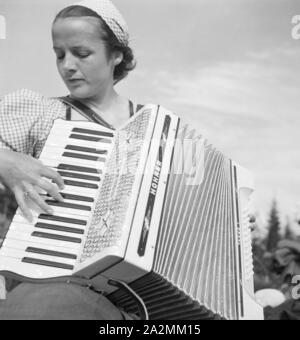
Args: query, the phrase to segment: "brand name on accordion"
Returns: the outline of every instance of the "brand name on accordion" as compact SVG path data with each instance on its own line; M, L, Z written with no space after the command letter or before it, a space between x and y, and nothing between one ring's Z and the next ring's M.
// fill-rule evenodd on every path
M151 185L151 189L150 190L151 194L155 196L156 194L157 189L160 176L161 168L162 163L159 161L157 161L155 167L155 168Z

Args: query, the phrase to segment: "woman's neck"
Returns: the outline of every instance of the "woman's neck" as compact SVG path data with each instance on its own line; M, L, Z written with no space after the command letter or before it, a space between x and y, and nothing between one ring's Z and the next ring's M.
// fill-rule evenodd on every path
M125 122L129 117L129 108L128 99L121 97L113 88L110 92L106 92L104 95L100 96L93 97L85 99L80 99L80 101L88 106L105 119L108 123L117 128Z
M80 99L80 101L89 106L93 108L95 111L100 112L104 115L105 115L105 113L110 111L110 110L115 104L118 99L119 96L113 88L110 89L104 92L98 94L92 97L83 99Z

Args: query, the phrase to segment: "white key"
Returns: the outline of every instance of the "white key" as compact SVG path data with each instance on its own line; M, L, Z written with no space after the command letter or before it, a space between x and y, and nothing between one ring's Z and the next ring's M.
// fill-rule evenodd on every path
M97 196L99 192L99 189L93 189L80 187L67 185L64 185L64 189L60 192L64 193L67 192L77 195L81 196L85 196L90 197L95 199Z
M45 153L46 156L49 153L56 154L59 156L60 156L65 152L75 153L80 155L96 157L100 157L106 159L107 157L107 155L94 152L90 152L79 150L67 149L64 147L52 145L48 145L48 143L44 148L43 150Z
M86 201L82 200L78 200L72 199L64 198L64 203L68 203L72 204L81 205L88 207L92 209L95 201L93 202ZM57 202L58 201L51 197L49 197L45 195L43 198L48 201L55 202ZM83 197L87 197L89 196L85 196L81 195Z
M63 203L67 203L73 205L81 205L85 207L85 209L67 208L74 210L75 213L77 210L77 214L82 215L83 211L88 217L91 213L92 214L93 203L91 202L86 202L74 200L64 199ZM51 202L54 202L57 203L57 201L51 197L46 197L46 200L50 202L49 203L47 203L52 207L56 207L52 205L50 203ZM90 209L91 210L86 210L86 209ZM63 208L65 207L61 207L59 208ZM59 201L58 205L60 203Z
M72 160L70 159L66 162L64 162L59 159L44 159L42 161L44 165L49 167L64 171L74 171L72 170L66 170L59 168L59 165L64 164L66 164L72 167L73 166L77 167L79 166L83 168L90 168L96 171L96 172L83 171L82 173L88 174L91 175L95 175L102 174L104 168L104 164L99 162L98 162L97 166L89 166L82 164L76 164L76 162L73 162L73 158ZM79 171L80 173L82 172L80 171Z
M0 256L0 270L5 271L13 272L23 276L32 278L37 279L49 278L63 276L67 276L72 275L73 271L71 270L64 269L51 267L21 262L15 258L4 256Z
M53 210L53 214L51 215L59 216L63 216L68 215L70 218L88 221L92 214L92 211L82 210L66 207L62 207L50 205ZM32 202L28 205L31 211L33 217L37 217L41 214L48 214L40 208L40 207L35 204L34 205ZM15 215L13 221L25 222L26 220L23 215L21 211L20 212L20 208ZM32 224L36 222L34 219Z
M60 215L65 213L68 214L73 215L73 218L84 219L88 219L91 214L91 212L90 211L74 209L66 207L62 207L54 206L50 205L53 210L53 215Z
M21 232L29 233L30 234L34 232L41 232L49 234L58 235L77 238L82 240L83 239L83 235L66 232L49 229L39 228L34 226L26 225L19 223L12 223L9 229L9 230L13 230Z
M24 240L41 244L41 248L43 244L56 245L58 246L67 248L72 249L77 253L82 245L81 243L76 243L58 240L48 239L50 238L35 237L31 236L31 232L21 232L13 230L9 230L6 235L6 239L9 239Z
M57 189L60 192L66 193L70 193L76 195L89 197L94 198L96 197L98 192L99 192L100 184L96 184L98 185L98 188L89 188L78 186L64 184L64 188L63 190L59 189L57 185L54 183L52 183ZM46 198L47 192L42 189L40 189L39 192L43 197L45 200ZM34 203L32 208L31 206L31 209L35 210ZM75 182L81 182L79 181L75 180L77 181Z
M105 154L100 154L89 152L84 151L76 150L65 149L65 147L61 147L51 146L48 145L44 147L43 151L44 151L46 156L50 154L57 155L57 157L63 156L63 153L72 153L76 155L87 156L89 156L95 158L101 158L100 162L101 161L104 161L101 159L105 159L107 158ZM68 157L71 158L73 157Z
M28 257L38 259L66 264L74 266L76 261L75 259L69 259L62 257L53 256L35 253L31 252L23 251L21 250L8 247L2 247L0 250L0 256L7 256L19 259L21 263L23 258Z
M60 163L77 165L78 166L82 166L86 167L99 169L103 169L105 162L103 161L94 161L70 157L66 157L61 155L57 155L52 153L48 153L46 158L39 159L43 162L44 166L45 165L54 160L55 161L59 160L61 162Z
M34 224L38 222L43 222L48 223L48 221L52 221L54 223L61 223L60 221L52 220L51 219L39 218L40 214L34 212L32 213L33 217L31 225L32 224ZM78 220L83 221L87 222L85 224L81 224L75 223L73 221L67 222L63 222L68 226L72 227L74 225L84 228L88 225L88 221L89 222L87 218L82 218L80 217L76 219L80 219ZM13 222L29 223L28 222L27 220L22 214L18 213L14 216ZM62 213L58 216L61 217L74 219L74 215Z
M75 195L72 191L70 192L66 192L68 191L64 190L60 192L66 196L64 197L69 197L66 195L71 195L80 196L78 197L76 197L76 199L71 199L65 198L65 200L69 200L71 202L81 202L85 204L90 204L92 206L94 204L95 200L95 196L97 197L97 195L87 196L88 195ZM83 197L82 202L80 197L82 197ZM88 201L84 200L87 199L88 199ZM78 201L77 198L79 199ZM94 201L91 201L92 200Z
M63 149L66 145L72 145L86 147L99 149L104 150L110 150L112 143L110 142L92 141L88 141L79 139L69 138L69 134L68 136L59 136L49 135L46 144L50 146L55 146L62 147L63 145Z
M101 185L101 181L91 181L86 179L69 177L63 175L62 177L65 183L65 185L69 185L73 187L88 190L99 190ZM79 185L75 185L71 182L77 182L74 184L78 184ZM68 184L69 183L71 184Z
M66 233L65 237L66 236L82 238L85 233L87 229L84 227L80 228L79 226L74 225L74 226L69 224L68 226L64 225L63 224L63 223L53 221L45 222L41 220L38 223L34 224L17 222L15 221L11 224L9 229L14 228L15 231L19 228L23 228L26 232L26 230L39 231L43 231L46 233L61 233L62 236L63 234L62 233ZM63 230L57 230L57 226L58 227L66 228L67 231Z
M38 248L53 251L60 252L72 255L74 255L78 256L78 253L71 249L62 247L55 245L43 244L41 247L41 244L29 241L10 239L5 239L3 243L3 247L7 247L24 251L29 247L36 248Z
M75 180L86 181L86 182L95 184L99 185L101 181L102 177L102 175L100 174L93 174L89 173L79 172L75 170L63 170L55 168L51 168L54 170L61 173L61 177L65 179L70 179ZM81 176L86 176L89 178L81 178Z
M91 214L91 211L75 209L74 208L64 207L55 206L51 205L51 207L53 210L53 215L57 215L66 214L72 215L72 218L85 219L87 220ZM40 208L35 208L31 210L33 211L37 214L44 214L47 212L45 212Z
M90 202L74 200L64 199L64 203L76 204L77 205L82 205L91 209L92 210L87 210L85 211L89 214L85 215L88 216L92 215L93 211L94 202ZM50 202L57 202L56 200L51 197L46 197L46 200ZM74 209L74 211L77 211L80 216L81 214L82 209ZM51 207L53 206L48 203Z

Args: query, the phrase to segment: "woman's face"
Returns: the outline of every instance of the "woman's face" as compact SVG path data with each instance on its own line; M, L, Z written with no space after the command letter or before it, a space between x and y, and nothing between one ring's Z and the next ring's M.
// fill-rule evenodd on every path
M60 18L54 24L52 30L53 46L57 59L57 66L61 76L73 97L84 99L94 99L101 98L107 91L113 87L113 74L114 68L122 59L120 55L113 54L109 59L105 44L101 37L101 26L97 18L89 17L72 17L70 18Z

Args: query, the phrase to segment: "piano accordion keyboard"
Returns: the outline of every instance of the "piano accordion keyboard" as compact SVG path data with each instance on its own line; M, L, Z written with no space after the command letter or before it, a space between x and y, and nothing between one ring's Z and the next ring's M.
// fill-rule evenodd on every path
M47 166L55 170L62 176L65 186L61 193L65 202L58 202L44 192L40 193L43 198L53 209L53 215L48 215L33 204L34 210L32 223L28 222L18 210L10 226L0 250L0 257L3 263L0 269L17 273L22 276L34 278L45 278L59 276L72 275L80 253L90 221L92 212L99 193L104 165L112 145L113 132L104 130L102 126L93 125L93 129L77 127L78 123L61 124L57 121L50 133L39 159Z

